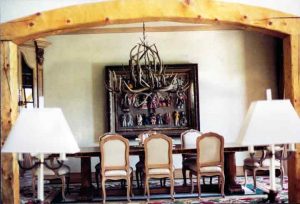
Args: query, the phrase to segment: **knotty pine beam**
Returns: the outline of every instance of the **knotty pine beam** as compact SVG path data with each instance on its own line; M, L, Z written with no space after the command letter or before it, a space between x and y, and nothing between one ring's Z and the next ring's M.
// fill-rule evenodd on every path
M18 65L18 52L17 45L12 42L6 41L0 41L1 56L0 60L1 66L1 71L0 75L1 83L1 147L2 147L8 135L11 128L17 117L18 113L18 79L17 75ZM2 153L1 156L1 195L2 203L13 204L20 204L19 193L19 169L17 161L15 155L6 153L7 154Z
M260 7L228 2L205 0L192 0L188 1L184 0L117 0L115 1L108 1L76 5L48 11L37 13L33 15L5 23L0 24L0 38L3 40L11 40L17 43L17 44L40 37L84 29L97 26L101 26L115 24L124 24L140 22L161 21L186 22L186 23L224 25L243 26L253 30L270 33L299 34L300 30L300 20L298 16Z
M284 60L284 97L290 99L300 117L300 35L292 35L287 37L283 40ZM300 189L300 143L296 147L296 151L291 157L288 161L288 179L289 177L288 187L289 203L300 203L300 193L299 195Z

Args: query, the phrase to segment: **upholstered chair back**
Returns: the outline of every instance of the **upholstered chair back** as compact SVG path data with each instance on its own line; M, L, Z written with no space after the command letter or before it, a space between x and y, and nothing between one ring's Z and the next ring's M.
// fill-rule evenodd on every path
M116 135L122 136L122 135L112 132L106 132L108 133L104 133L104 134L99 136L98 139L100 145L100 141L105 138L108 137Z
M127 167L129 162L128 160L129 156L129 144L128 140L120 135L115 134L117 135L111 135L102 137L100 142L101 160L101 165L102 169L126 169L126 165Z
M182 133L181 134L181 142L182 148L188 149L191 148L191 149L196 148L196 143L197 137L201 136L202 133L200 131L193 129L189 129L191 130L187 130Z
M169 167L172 162L172 139L165 135L161 134L153 134L145 140L144 144L145 150L145 164L150 168L154 168L165 167L163 168Z
M147 132L143 132L138 135L139 143L141 145L145 144L144 143L144 140L153 134L155 134L158 132L154 131L145 131Z
M200 167L205 166L219 165L223 165L224 159L224 138L221 136L215 133L210 132L208 133L202 134L202 136L197 138L197 160Z

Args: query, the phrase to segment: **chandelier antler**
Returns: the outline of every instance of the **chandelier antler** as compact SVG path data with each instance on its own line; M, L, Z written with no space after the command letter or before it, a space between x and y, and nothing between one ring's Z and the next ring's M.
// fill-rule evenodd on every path
M105 85L108 91L116 93L121 93L126 96L129 94L133 96L133 98L142 98L141 103L135 103L135 107L141 106L146 103L150 103L150 102L159 98L162 93L170 92L177 93L177 95L184 95L184 93L189 87L189 82L183 83L182 79L178 78L177 74L170 73L166 73L166 67L163 62L160 56L157 48L155 44L149 45L146 40L145 29L145 25L143 22L143 38L130 50L129 57L128 67L123 67L127 74L118 76L113 72L112 80L110 85Z
M145 25L143 22L143 37L141 40L141 42L134 46L130 51L128 71L129 72L129 76L128 80L125 76L117 78L115 73L113 73L113 84L110 86L106 86L109 91L116 92L127 92L131 93L152 92L164 92L171 91L178 87L177 80L177 75L171 74L166 74L166 68L163 63L160 56L157 48L155 44L149 45L146 41L145 29Z

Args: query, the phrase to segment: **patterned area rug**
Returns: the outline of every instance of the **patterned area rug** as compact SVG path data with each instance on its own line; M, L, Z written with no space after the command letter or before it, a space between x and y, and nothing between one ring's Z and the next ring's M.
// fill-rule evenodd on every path
M223 199L220 194L216 193L205 193L201 194L201 200L199 201L196 194L176 194L174 203L170 200L170 196L166 194L155 195L151 195L149 204L167 204L171 203L178 204L194 204L201 203L205 204L224 203L265 203L266 201L269 183L269 177L262 177L258 176L257 179L257 188L255 192L253 189L253 181L251 177L248 178L248 184L243 187L245 191L245 195L238 195L234 196L230 195L226 195ZM79 203L83 204L85 202L76 202L80 186L79 184L73 184L70 188L70 194L67 194L67 199L64 201L61 200L61 193L57 193L56 197L52 203ZM21 180L21 204L30 204L34 203L31 186L31 182L23 184ZM281 189L278 196L278 203L288 203L288 181L286 176L284 182L284 187L282 190L280 184L280 179L276 177L277 189ZM61 184L53 184L45 183L45 197L54 191L60 192ZM126 196L111 197L113 196L107 198L108 203L126 203ZM130 199L133 201L130 203L146 203L146 197L137 195ZM120 188L120 182L112 182L109 187L114 188ZM95 197L91 203L101 203L102 201L101 197ZM236 182L243 185L244 183L244 177L237 177ZM150 187L156 187L161 184L157 181L152 181ZM175 185L177 186L182 185L182 179L176 179ZM213 183L217 183L217 179L213 179ZM166 185L168 186L168 181Z

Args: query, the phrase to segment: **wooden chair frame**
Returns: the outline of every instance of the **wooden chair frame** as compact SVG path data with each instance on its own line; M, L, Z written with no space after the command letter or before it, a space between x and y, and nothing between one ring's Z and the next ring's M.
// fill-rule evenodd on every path
M51 168L52 167L54 168L49 170L53 171L54 175L48 175L44 174L44 179L47 180L51 180L59 178L61 180L62 186L62 196L63 200L66 200L66 194L65 192L67 187L67 193L69 193L70 174L70 167L64 164L59 168L55 168L55 165L53 165L57 162L60 165L59 161L56 159L59 159L54 157L50 157L45 159L45 162L49 161L50 165L48 164ZM32 176L33 174L32 181L32 188L34 198L37 195L35 187L37 182L36 181L37 179L36 172L38 168L34 168L32 171ZM59 169L63 166L68 169L68 173L60 175L59 174ZM30 162L32 165L32 160L34 160L37 158L33 157L32 157ZM47 168L46 166L43 168Z
M174 200L174 178L172 150L172 139L164 134L160 134L156 133L158 134L152 134L151 137L146 138L144 142L145 160L145 195L147 192L147 200L149 201L150 196L149 179L152 178L169 178L170 180L170 192L172 200ZM168 164L155 164L149 165L148 162L148 148L147 143L154 139L162 139L168 142ZM159 174L151 175L149 174L149 170L154 168L165 168L169 169L170 174Z
M186 160L188 159L193 161L195 160L196 162L196 154L182 154L182 173L183 177L184 185L186 185L186 172L188 169L186 168L188 168L185 161ZM190 133L199 133L199 137L200 136L203 134L199 131L194 129L190 129L188 130L187 130L181 133L180 139L181 141L181 148L184 149L186 148L185 139L186 135ZM195 145L196 147L196 144Z
M138 189L139 188L143 186L142 183L143 183L142 180L144 171L145 163L145 159L143 155L140 155L139 157L139 161L137 162L135 166L136 166L136 172L135 170L137 185ZM139 138L140 139L139 144L139 145L143 145L144 141L142 141L143 139L143 135L146 134L150 136L157 133L156 131L153 131L149 130L151 131L146 131L139 134L137 138Z
M125 138L120 135L116 134L112 135L104 136L100 141L101 162L101 169L102 183L102 187L103 203L107 202L106 201L106 193L105 184L106 180L126 180L128 186L127 189L127 199L129 203L130 201L130 192L132 195L132 187L131 183L132 179L132 169L130 168L129 161L129 143L128 139ZM122 141L125 145L125 165L123 166L114 166L106 167L104 163L104 147L105 143L113 140L117 140ZM105 172L108 170L125 170L126 172L126 176L105 176Z
M215 176L219 176L219 187L221 187L221 193L224 198L224 187L225 183L224 166L224 138L218 134L211 132L210 132L202 134L199 138L198 136L196 144L197 146L197 159L196 163L197 167L197 171L193 171L192 169L188 169L190 170L190 175L191 187L192 187L191 191L193 194L194 189L194 185L192 179L192 175L195 174L197 178L198 194L199 200L201 197L201 191L200 180L202 176L210 176L208 177ZM220 142L220 161L218 162L213 162L201 163L200 160L200 154L199 143L204 139L208 137L213 137L217 138ZM205 167L209 167L211 166L218 166L223 170L220 172L200 172L200 168Z
M253 162L258 162L260 166L256 167L256 166L243 165L243 169L245 178L245 185L244 183L245 187L247 183L247 171L252 171L253 177L253 188L255 191L256 187L256 177L257 171L269 171L269 166L262 166L264 160L269 159L270 159L270 157L268 153L268 150L262 150L262 153L259 159L255 158L253 154L252 160L253 158ZM281 183L280 183L283 190L284 169L282 157L283 158L284 156L286 149L284 146L280 147L278 145L279 149L280 150L275 150L275 159L280 161L280 166L275 166L275 169L279 170L280 172Z
M99 178L101 171L101 155L99 155L99 160L100 162L96 165L95 166L95 179L97 187L97 190L99 190ZM103 138L108 136L117 135L121 136L121 135L116 133L108 132L109 133L105 133L98 138L99 143L99 145L102 138L103 140ZM122 186L124 186L124 184L122 181Z

